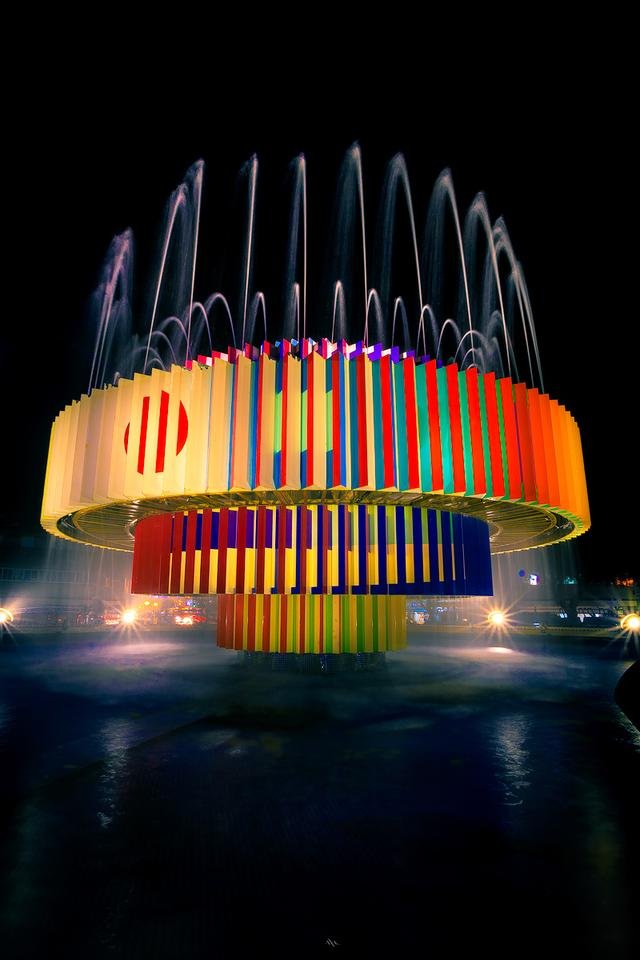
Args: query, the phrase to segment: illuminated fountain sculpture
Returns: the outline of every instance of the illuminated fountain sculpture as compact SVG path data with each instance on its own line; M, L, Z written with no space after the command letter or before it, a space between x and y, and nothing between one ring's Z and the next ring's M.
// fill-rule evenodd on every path
M141 372L119 377L115 385L91 383L89 393L60 412L52 428L41 523L50 533L95 546L133 551L132 592L150 594L218 594L218 644L239 649L276 652L334 653L389 650L404 644L406 595L491 595L491 553L548 545L584 532L590 523L579 430L570 413L538 387L528 386L510 372L515 353L506 338L507 371L487 368L495 353L495 326L507 328L505 315L491 309L484 328L457 335L457 348L469 344L459 363L440 360L443 331L420 293L418 330L423 340L423 351L367 342L372 303L380 328L383 299L366 284L364 337L351 345L343 338L313 340L306 336L306 266L302 286L294 281L289 337L217 350L199 352L192 319L197 308L208 332L209 311L192 299L198 217L190 221L192 281L187 310L179 324L183 332L183 362L164 363L158 351L157 296ZM92 374L105 371L110 313L123 296L126 256L120 256L119 272L105 286ZM256 294L252 315L248 295L255 209L252 197L247 233L242 332L252 334L260 302L266 332L266 306ZM190 179L191 209L199 212L200 164ZM345 327L339 304L345 293L336 283L332 327ZM435 357L427 357L424 318L430 314ZM174 211L163 247L163 271L176 216ZM497 263L493 281L496 301L503 302ZM175 360L179 346L158 326ZM538 352L531 322L526 353ZM492 228L488 257L496 257L496 228ZM521 310L526 291L519 273L516 278Z

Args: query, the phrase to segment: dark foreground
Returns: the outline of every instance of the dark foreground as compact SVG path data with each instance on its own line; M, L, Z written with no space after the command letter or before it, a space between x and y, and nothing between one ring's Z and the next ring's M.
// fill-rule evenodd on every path
M308 674L220 650L206 634L82 635L18 640L0 651L0 732L2 957L34 957L229 958L259 956L467 957L487 950L493 958L531 955L624 958L633 956L638 918L634 874L640 861L640 736L613 701L614 688L627 663L591 652L559 647L553 653L498 653L460 638L426 639L416 632L407 651L349 670Z

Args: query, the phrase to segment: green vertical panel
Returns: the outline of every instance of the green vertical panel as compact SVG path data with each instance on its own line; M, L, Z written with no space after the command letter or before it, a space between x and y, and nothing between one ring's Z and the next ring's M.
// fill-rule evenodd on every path
M505 496L501 499L509 499L510 488L509 483L508 466L508 462L506 446L506 438L502 405L501 391L499 386L499 382L496 378L495 382L496 398L499 424L502 459L505 490Z
M401 490L407 490L409 485L408 473L407 437L406 432L406 412L403 362L391 364L393 379L395 399L395 420L397 444L398 485Z
M437 371L438 405L440 424L443 473L443 485L445 494L450 494L454 492L453 465L451 434L449 414L446 367L440 367Z
M363 652L365 648L365 605L364 603L365 599L364 595L356 595L356 616L357 638L357 648L358 652Z
M416 391L418 418L420 464L421 478L421 490L426 493L433 489L430 441L430 436L428 411L425 368L423 364L416 368Z
M486 484L486 496L489 497L493 496L493 489L489 440L488 422L487 415L484 376L479 375L478 380L481 427Z
M378 634L379 632L378 601L377 595L371 595L367 598L370 599L372 619L373 641L373 652L379 652Z
M381 385L380 370L380 360L371 362L374 435L375 467L375 485L376 489L384 489L384 461L382 419Z
M474 491L473 486L473 461L471 437L467 385L467 371L459 371L458 376L460 400L461 422L465 476L465 495L472 495Z

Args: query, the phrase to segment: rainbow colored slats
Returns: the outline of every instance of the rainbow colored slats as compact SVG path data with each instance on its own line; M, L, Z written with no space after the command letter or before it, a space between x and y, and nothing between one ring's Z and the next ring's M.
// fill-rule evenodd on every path
M492 591L488 525L476 518L435 510L402 506L332 504L208 509L157 515L143 519L136 526L132 582L133 593L170 594L195 593L301 595L422 595L431 594L490 595Z
M219 596L218 601L217 645L224 648L267 653L350 654L383 652L406 647L406 602L403 597L330 595L238 595Z
M98 390L65 408L53 424L42 512L43 527L59 536L58 519L74 511L100 503L197 494L283 490L355 490L427 493L505 500L549 508L572 520L571 537L590 528L590 519L579 431L571 414L546 394L489 373L417 361L413 354L380 348L305 339L203 357L187 365L119 381L118 386Z

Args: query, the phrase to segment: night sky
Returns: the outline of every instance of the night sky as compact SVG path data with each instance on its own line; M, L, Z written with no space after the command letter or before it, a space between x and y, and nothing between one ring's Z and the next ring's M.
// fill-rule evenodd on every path
M429 77L420 88L393 77L366 92L353 74L315 94L286 83L242 85L212 72L199 86L195 99L191 82L169 93L166 74L161 89L131 87L128 80L95 82L71 62L63 74L42 70L37 94L16 96L5 120L14 166L4 192L11 211L12 265L6 272L0 358L3 395L3 491L0 526L5 539L37 533L50 423L60 408L86 390L94 336L86 324L86 307L112 236L131 225L137 240L137 287L146 289L146 268L156 252L165 201L194 160L205 159L205 197L218 197L233 188L238 169L256 151L260 160L257 269L267 273L269 211L286 197L283 187L288 161L303 151L308 163L310 234L332 203L342 154L357 139L362 146L366 192L375 213L386 162L399 150L406 154L418 221L422 222L433 183L443 166L451 167L462 214L477 191L485 191L493 220L503 214L527 280L537 326L546 389L572 411L582 431L593 521L592 531L578 541L584 576L601 579L637 572L638 513L636 472L628 458L637 445L638 323L634 289L636 251L627 239L634 216L630 207L635 192L627 79L622 68L604 78L586 56L575 70L563 70L552 83L521 65L508 93L505 85L491 98L471 85L462 98L429 95ZM205 263L199 262L195 293L209 294L215 287ZM215 235L215 218L207 219L207 199L200 234Z

